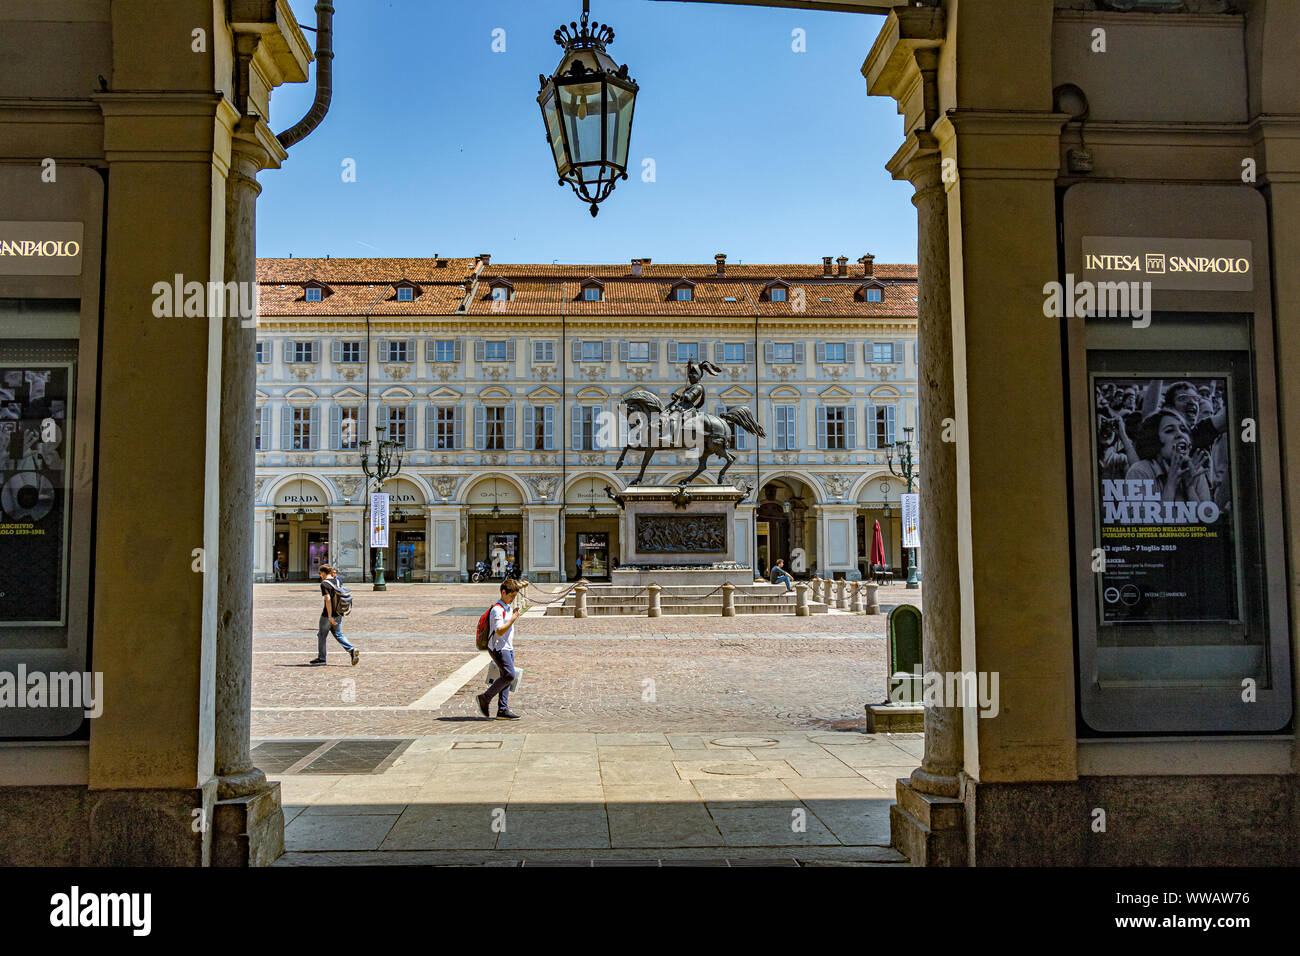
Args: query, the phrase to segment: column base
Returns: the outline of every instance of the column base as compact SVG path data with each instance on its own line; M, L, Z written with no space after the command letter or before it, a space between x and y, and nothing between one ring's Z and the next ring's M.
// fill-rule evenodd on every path
M271 783L263 790L250 795L218 801L214 804L211 850L211 865L222 867L245 867L268 866L284 853L284 822L279 783Z
M919 704L895 704L883 703L875 705L866 705L865 731L869 733L924 733L924 706Z
M959 799L930 795L915 789L909 780L901 778L896 782L896 803L890 809L891 846L906 856L912 866L967 866L969 862L967 847L966 812L964 803Z

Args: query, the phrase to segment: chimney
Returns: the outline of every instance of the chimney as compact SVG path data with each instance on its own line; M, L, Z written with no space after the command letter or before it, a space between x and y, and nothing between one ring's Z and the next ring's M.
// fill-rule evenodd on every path
M720 277L725 276L726 254L715 254L716 270L716 275Z
M874 254L866 254L857 261L863 265L863 276L873 276L873 268Z
M837 274L842 277L848 276L848 271L847 267L848 263L848 257L842 255L836 260L837 264Z
M631 259L631 274L634 276L643 276L643 259Z
M491 253L481 253L476 257L482 261L483 265L486 266L490 265L491 259Z
M832 256L825 256L823 259L823 276L832 276Z

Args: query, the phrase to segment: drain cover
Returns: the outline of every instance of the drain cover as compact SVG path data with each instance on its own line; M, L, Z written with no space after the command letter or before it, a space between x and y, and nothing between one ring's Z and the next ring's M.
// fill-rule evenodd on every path
M808 735L808 740L821 745L839 746L848 745L863 745L872 743L874 738L859 732L848 732L839 734L827 733L812 735Z
M503 741L458 741L453 743L452 749L500 749Z
M710 742L716 746L727 748L758 748L775 746L780 742L776 739L763 737L746 737L741 736L717 738Z
M761 768L755 766L753 762L736 762L732 763L723 763L701 768L705 773L720 775L752 776L761 773Z

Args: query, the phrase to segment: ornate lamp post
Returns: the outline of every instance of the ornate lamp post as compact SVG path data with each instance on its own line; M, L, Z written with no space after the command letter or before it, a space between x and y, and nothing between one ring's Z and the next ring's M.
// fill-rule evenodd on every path
M384 439L386 427L376 425L376 458L373 471L369 464L370 441L360 441L361 451L360 462L364 474L368 481L373 481L376 490L381 489L385 481L401 472L403 448L398 442ZM383 549L380 548L374 574L373 591L386 591L386 583L384 578ZM396 447L396 456L394 461L393 451Z
M887 451L887 462L891 474L906 481L906 493L911 494L914 489L914 482L918 475L913 456L912 445L912 427L904 427L905 440L893 442ZM906 588L911 589L919 589L919 584L916 575L914 548L908 548L908 570ZM894 450L900 451L899 460L901 471L894 469Z
M638 86L628 75L627 65L618 66L605 50L615 33L607 24L589 23L589 0L584 0L581 22L559 27L554 39L566 52L553 75L539 77L541 88L538 97L561 186L567 182L579 198L589 203L592 217L599 213L599 203L608 197L619 179L627 179L627 163L632 122Z

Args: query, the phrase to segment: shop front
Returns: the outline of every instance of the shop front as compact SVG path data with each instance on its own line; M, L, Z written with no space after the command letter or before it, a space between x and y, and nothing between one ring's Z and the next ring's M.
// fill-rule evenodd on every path
M565 518L566 544L563 557L566 571L571 581L580 577L595 581L608 581L612 570L618 566L619 542L619 522L617 512L602 513L598 511L594 518L587 510L567 512Z
M422 582L428 580L427 537L425 495L415 483L400 477L386 481L382 490L389 495L391 530L388 547L382 549L386 581L400 583ZM370 571L372 579L381 549L369 548Z
M298 478L286 483L278 489L274 497L274 521L271 539L272 580L276 579L276 561L280 562L278 579L284 581L304 581L317 579L320 565L330 562L329 498L322 486L310 479Z
M468 563L467 574L471 577L482 563L487 579L504 579L509 568L517 568L520 573L524 573L525 536L524 531L523 499L520 490L511 482L495 478L481 480L468 491L466 498L468 505Z

